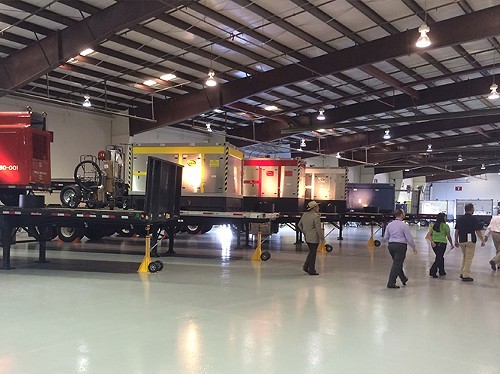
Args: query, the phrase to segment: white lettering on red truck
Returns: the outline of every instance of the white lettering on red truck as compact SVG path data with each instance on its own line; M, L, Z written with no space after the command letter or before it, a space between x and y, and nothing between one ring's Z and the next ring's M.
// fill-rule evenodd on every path
M1 165L0 163L0 171L17 171L19 170L19 166L17 165Z

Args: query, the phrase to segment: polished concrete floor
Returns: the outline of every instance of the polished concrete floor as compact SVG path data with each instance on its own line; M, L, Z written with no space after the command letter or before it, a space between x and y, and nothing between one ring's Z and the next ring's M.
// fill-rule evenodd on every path
M368 250L369 227L345 228L343 242L336 241L336 229L330 236L335 251L318 255L317 266L320 276L308 276L301 268L306 255L306 245L294 245L294 233L287 227L264 244L272 256L268 262L251 262L253 249L235 249L228 229L220 227L202 236L178 235L175 257L162 257L166 267L157 274L137 274L144 249L144 240L114 238L78 243L49 243L48 264L36 264L37 252L33 243L15 245L12 256L13 271L0 270L0 374L111 373L172 373L176 374L223 373L419 373L487 374L500 372L499 346L500 328L500 271L493 272L488 263L494 252L493 243L477 248L472 268L473 283L464 283L458 279L462 253L456 248L446 255L447 276L434 279L427 275L434 256L424 239L426 228L411 226L419 248L418 254L408 253L405 268L410 282L400 289L386 289L386 283L391 261L385 245ZM166 250L163 242L159 252Z

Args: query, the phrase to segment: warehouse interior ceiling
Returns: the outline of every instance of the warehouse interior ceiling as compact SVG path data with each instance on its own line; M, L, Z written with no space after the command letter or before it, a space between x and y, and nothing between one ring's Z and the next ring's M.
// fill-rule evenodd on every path
M500 99L490 98L490 91L500 70L500 0L223 0L179 1L83 0L78 1L32 0L10 0L0 2L0 50L2 61L0 84L2 95L48 101L78 107L87 99L93 105L86 110L123 114L129 117L131 135L166 126L224 134L229 142L239 147L254 158L291 151L293 156L308 157L318 155L339 156L340 166L366 165L375 168L375 172L403 171L405 177L425 176L430 181L500 172ZM420 48L415 45L424 23L429 29L430 46ZM217 86L206 86L209 71L213 72Z

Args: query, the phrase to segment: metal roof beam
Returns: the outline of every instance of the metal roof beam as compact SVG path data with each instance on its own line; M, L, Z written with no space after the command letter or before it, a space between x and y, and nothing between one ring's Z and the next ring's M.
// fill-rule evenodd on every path
M253 76L226 83L209 89L203 89L198 92L184 95L179 98L156 103L154 110L157 125L146 124L135 120L130 120L130 131L132 135L159 127L174 124L191 117L223 106L264 91L277 87L362 66L413 53L422 53L411 41L417 38L419 32L415 29L386 37L303 61L298 64L289 65ZM438 49L443 47L476 40L500 34L500 23L494 21L500 17L500 5L479 11L475 13L452 18L436 23L433 27L433 44L427 50ZM151 111L150 107L141 106L137 112L141 116L147 116Z
M98 13L60 31L51 34L37 42L30 45L3 59L0 63L0 88L7 91L17 89L38 78L62 64L72 57L78 55L81 50L94 46L121 30L126 29L169 10L173 7L187 3L186 1L173 0L171 1L123 1L109 7Z

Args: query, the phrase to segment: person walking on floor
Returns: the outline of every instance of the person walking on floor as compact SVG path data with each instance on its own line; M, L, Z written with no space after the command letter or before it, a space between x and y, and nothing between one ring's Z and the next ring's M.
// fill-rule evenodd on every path
M315 265L317 250L320 242L324 241L324 235L321 223L318 203L314 201L310 201L307 205L307 211L304 212L298 224L300 231L304 234L305 240L309 248L309 252L302 269L310 275L316 275L320 274L315 270Z
M473 215L474 211L474 206L471 202L465 205L465 214L457 219L455 227L455 246L462 248L463 258L460 277L465 282L470 282L474 280L470 275L470 269L475 252L477 237L479 237L481 241L481 246L486 245L481 232L479 223Z
M489 262L491 266L492 270L496 270L500 263L500 216L493 216L484 234L484 241L486 242L491 235L496 251L496 254Z
M450 233L450 229L448 225L445 221L446 215L443 213L439 213L437 216L436 222L431 226L425 238L430 241L431 246L436 256L435 260L430 269L429 275L434 278L438 278L438 271L440 276L446 275L444 267L444 255L446 250L447 242L447 238L451 246L453 249L453 242Z
M388 288L400 288L396 283L397 278L399 277L403 285L407 285L408 279L403 270L403 264L406 256L407 246L409 244L412 248L414 253L418 253L408 225L404 222L405 214L402 209L397 209L395 212L395 220L391 221L386 227L384 237L388 242L388 249L393 261L387 285Z

